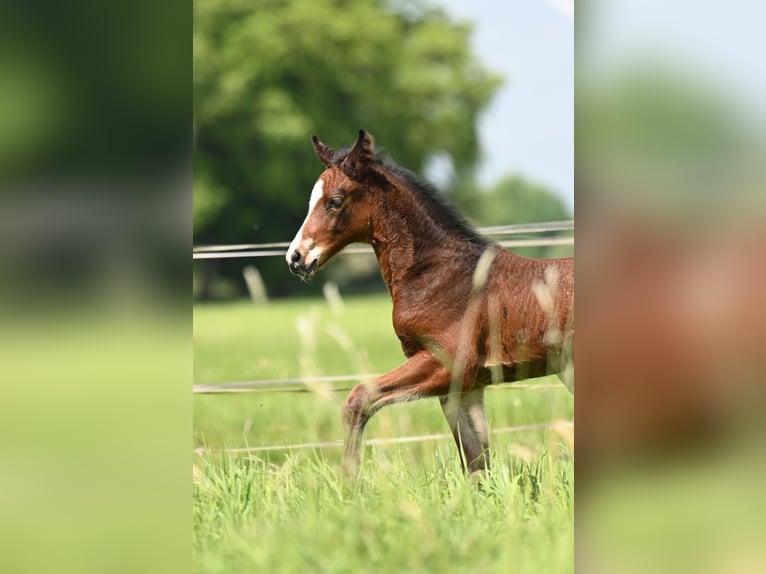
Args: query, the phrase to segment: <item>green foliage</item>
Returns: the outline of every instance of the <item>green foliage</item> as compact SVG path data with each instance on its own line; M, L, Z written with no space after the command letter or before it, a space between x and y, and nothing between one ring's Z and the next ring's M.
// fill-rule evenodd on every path
M555 195L545 187L528 181L518 176L507 176L480 197L480 224L489 226L565 220L571 218L561 198Z
M623 160L630 158L648 162L698 158L711 160L739 149L747 129L740 118L732 115L727 107L727 100L718 88L691 76L688 71L673 69L660 62L648 62L622 71L605 85L599 85L599 90L584 93L577 106L578 120L589 126L581 139L585 150L611 161Z
M420 172L428 158L439 151L448 154L459 173L471 169L479 155L475 122L501 81L477 62L469 46L470 26L451 22L443 12L418 3L396 12L381 0L298 0L288 3L265 0L248 1L196 0L194 6L194 78L195 178L195 243L288 240L303 219L308 193L321 168L308 139L313 132L335 147L352 143L359 127L368 128L401 164ZM296 286L277 259L260 266L272 289L279 292Z
M452 199L476 226L492 226L567 220L572 218L562 199L547 188L516 175L508 175L487 190L478 190L475 183L464 183L455 190ZM532 257L559 257L572 255L570 247L534 247L513 249L517 253ZM536 237L542 237L546 234L537 234Z
M742 113L746 111L728 91L728 87L691 69L668 62L649 59L634 62L588 89L583 88L576 99L576 122L589 128L578 132L577 147L578 176L582 181L582 202L602 205L625 201L629 210L639 209L655 218L672 218L672 225L684 224L692 228L708 227L728 213L749 214L754 201L762 196L762 184L752 176L761 172L763 150L756 122L748 121Z

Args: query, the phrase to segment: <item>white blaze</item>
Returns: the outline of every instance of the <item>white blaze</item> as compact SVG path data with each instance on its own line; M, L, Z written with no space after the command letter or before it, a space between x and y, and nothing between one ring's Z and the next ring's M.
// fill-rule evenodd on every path
M313 187L309 202L309 208L308 213L310 214L314 208L320 200L323 195L323 181L320 177L317 181Z
M316 206L320 201L323 195L323 188L324 182L320 177L315 184L312 190L309 202L309 206L307 215L301 227L292 241L286 253L286 261L290 264L292 253L301 246L304 241L303 234L303 230L311 214ZM306 255L306 263L309 264L320 255L320 252L314 245Z

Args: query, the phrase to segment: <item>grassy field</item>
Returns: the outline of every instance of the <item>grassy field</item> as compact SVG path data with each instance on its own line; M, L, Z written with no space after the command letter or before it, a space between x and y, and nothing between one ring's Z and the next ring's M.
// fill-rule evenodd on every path
M340 474L340 448L237 452L230 449L341 440L340 406L346 393L317 385L313 393L263 392L194 396L194 543L196 572L253 572L571 572L573 568L573 466L570 450L570 428L527 430L492 435L493 472L477 485L463 476L451 437L408 443L367 446L359 479L351 483ZM404 361L390 322L390 301L385 297L346 298L342 308L332 308L322 300L294 300L257 307L249 303L198 305L194 311L194 379L201 383L308 376L383 372ZM563 387L548 388L554 380L538 379L539 389L519 389L507 385L487 392L487 414L492 429L573 419L573 399ZM446 433L448 429L435 399L385 408L369 423L366 438L387 438Z

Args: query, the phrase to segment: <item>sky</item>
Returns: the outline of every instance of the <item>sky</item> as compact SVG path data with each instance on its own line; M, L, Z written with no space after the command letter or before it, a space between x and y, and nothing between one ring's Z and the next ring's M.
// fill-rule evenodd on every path
M547 186L563 198L571 210L574 202L574 0L430 0L443 7L457 20L474 22L473 47L482 64L506 77L506 81L478 124L484 159L479 169L480 182L488 186L510 172ZM766 45L762 22L766 21L766 3L741 0L707 3L696 0L646 0L640 1L604 0L588 4L588 35L581 44L580 75L585 78L591 70L609 72L622 69L633 60L647 57L676 65L726 90L740 109L761 126L766 124L766 78L763 61Z
M478 124L483 156L478 173L482 184L491 185L507 174L516 174L546 186L562 198L569 209L574 209L574 42L573 0L433 0L434 4L444 7L456 20L474 22L472 42L475 53L484 66L504 76L505 82Z

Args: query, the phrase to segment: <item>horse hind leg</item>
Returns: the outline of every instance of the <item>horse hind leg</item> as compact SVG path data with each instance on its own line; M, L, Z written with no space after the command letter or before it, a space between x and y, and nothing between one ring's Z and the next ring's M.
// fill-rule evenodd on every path
M574 353L573 338L566 340L562 348L559 361L560 367L557 375L560 380L571 393L574 394Z
M489 451L488 430L484 405L484 387L477 387L471 390L440 397L440 403L444 414L450 427L461 456L461 465L464 471L468 471L472 476L482 474L489 469Z

